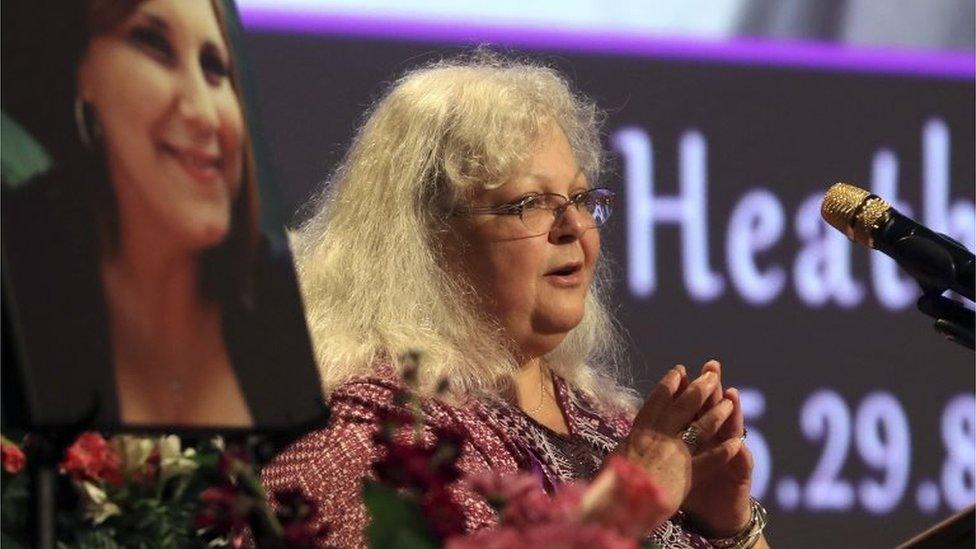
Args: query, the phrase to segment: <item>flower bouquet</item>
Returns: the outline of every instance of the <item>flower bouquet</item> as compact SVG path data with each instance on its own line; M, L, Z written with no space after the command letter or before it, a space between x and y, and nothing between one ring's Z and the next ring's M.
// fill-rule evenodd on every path
M56 504L57 540L60 547L240 547L250 540L264 547L310 547L316 535L307 525L315 509L298 494L279 495L277 513L271 512L258 476L247 453L236 447L226 447L219 437L186 448L177 436L151 437L120 435L107 439L95 432L84 432L66 449L58 467L61 486ZM25 470L33 445L28 436L22 447L5 438L0 439L3 459L2 508L2 542L5 547L28 547L27 517L29 478Z

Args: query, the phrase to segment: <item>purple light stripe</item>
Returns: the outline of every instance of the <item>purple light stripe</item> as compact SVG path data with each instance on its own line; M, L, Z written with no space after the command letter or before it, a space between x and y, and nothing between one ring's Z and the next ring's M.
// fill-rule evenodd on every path
M976 52L935 52L915 50L843 46L812 42L776 42L764 40L738 39L725 41L678 38L661 38L605 32L562 30L522 26L481 25L454 22L359 16L308 11L301 12L270 8L245 6L240 7L243 26L249 30L361 37L378 39L473 44L487 43L536 49L648 57L661 59L851 72L969 80L976 78Z

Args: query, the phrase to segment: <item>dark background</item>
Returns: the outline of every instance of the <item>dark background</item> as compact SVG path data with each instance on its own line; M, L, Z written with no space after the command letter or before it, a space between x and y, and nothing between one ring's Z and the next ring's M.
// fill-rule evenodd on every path
M864 288L864 299L852 309L831 302L815 307L799 298L793 281L794 261L805 245L796 235L794 218L801 201L842 180L870 188L872 157L883 147L898 158L898 196L922 218L922 128L935 117L946 123L951 138L949 203L973 210L974 86L972 81L775 68L586 54L521 53L561 68L580 90L608 111L607 150L613 133L623 127L641 127L653 140L655 195L672 195L678 191L678 137L696 129L707 140L709 265L725 279L725 293L713 301L694 300L682 280L680 232L673 224L656 229L658 286L650 296L638 299L628 291L627 209L622 203L605 235L604 254L614 265L616 313L631 339L631 369L637 386L645 390L671 365L681 362L695 369L711 356L722 360L726 382L751 391L751 404L765 403L762 413L751 414L749 439L771 480L761 496L770 513L769 539L779 547L883 547L895 544L956 511L947 501L941 475L953 452L962 456L963 487L973 499L973 354L936 335L929 320L909 306L894 312L881 307L870 282L869 250L850 247L853 276ZM251 30L245 36L250 76L255 86L261 126L286 211L295 212L292 223L302 220L301 208L338 163L366 109L405 70L459 50L439 43L408 43L311 35L287 35ZM869 512L858 497L838 510L785 504L777 491L784 478L797 479L802 493L824 452L824 439L804 436L799 416L810 395L823 388L835 391L854 415L865 396L874 391L888 392L899 401L910 430L910 472L907 487L892 510L879 515ZM750 305L733 286L724 251L730 210L746 192L759 187L772 193L783 207L785 222L781 237L769 250L755 255L760 270L779 264L788 275L784 290L766 306ZM845 453L836 478L857 488L864 479L883 480L883 474L864 463L853 436L841 445ZM942 412L950 399L960 395L968 402L962 430L949 451L941 433ZM625 204L624 160L613 154L604 184L618 190ZM919 485L933 480L939 496L936 508L924 510L915 498ZM972 245L971 220L966 234L953 236ZM833 438L845 421L826 426ZM771 458L760 457L764 442Z

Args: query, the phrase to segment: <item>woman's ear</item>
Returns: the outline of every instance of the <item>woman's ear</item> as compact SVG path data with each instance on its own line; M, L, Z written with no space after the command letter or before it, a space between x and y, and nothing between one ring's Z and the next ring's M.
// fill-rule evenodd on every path
M77 98L84 102L89 102L93 94L92 85L91 66L90 55L86 52L81 58L78 65L77 74L77 85L76 90Z

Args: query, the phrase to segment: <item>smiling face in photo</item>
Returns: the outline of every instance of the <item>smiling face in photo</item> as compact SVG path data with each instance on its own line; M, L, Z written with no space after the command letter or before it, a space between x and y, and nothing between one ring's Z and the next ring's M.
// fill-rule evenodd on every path
M115 28L93 37L79 70L79 97L93 108L100 132L99 141L104 153L118 209L122 234L142 227L192 250L201 250L223 241L230 229L232 204L241 184L244 125L240 104L230 77L231 58L212 4L203 0L146 0Z

